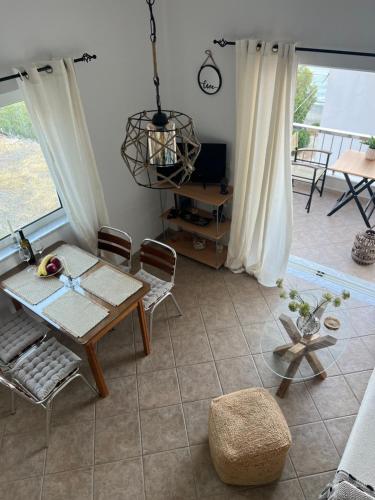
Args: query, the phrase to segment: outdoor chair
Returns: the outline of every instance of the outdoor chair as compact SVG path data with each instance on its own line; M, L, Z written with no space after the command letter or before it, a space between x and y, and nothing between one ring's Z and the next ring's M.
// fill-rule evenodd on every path
M134 276L149 284L151 288L149 292L144 296L143 300L145 311L149 313L149 333L150 339L152 338L153 320L153 315L155 310L167 297L171 297L180 316L183 313L172 292L174 285L177 257L175 250L169 246L158 241L146 238L142 243L140 250L140 262L141 268ZM147 272L144 268L144 263L160 271L162 271L170 277L168 281L159 278L153 274Z
M330 151L305 148L296 148L294 152L291 168L292 170L292 177L293 191L294 193L303 195L309 197L305 208L309 214L311 206L314 191L318 191L321 197L323 193L325 184L326 174L331 153ZM309 189L307 192L295 190L295 180L309 185Z
M81 360L77 355L61 344L54 338L50 338L36 347L27 351L15 364L9 371L5 372L0 371L0 384L8 388L11 392L11 413L15 414L15 395L16 395L28 401L32 404L43 407L46 411L46 447L48 447L49 442L52 402L56 395L75 379L79 377L86 383L96 395L97 391L79 371Z
M98 256L103 257L103 251L122 257L125 259L120 265L124 267L127 272L131 271L132 259L132 239L129 234L124 231L107 226L102 226L98 232Z

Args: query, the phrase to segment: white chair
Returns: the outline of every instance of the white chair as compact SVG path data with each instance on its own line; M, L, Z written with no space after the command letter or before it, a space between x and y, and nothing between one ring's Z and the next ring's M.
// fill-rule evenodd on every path
M142 243L140 249L140 262L141 268L134 276L146 282L150 285L150 291L144 296L143 301L145 310L149 315L149 333L150 339L152 338L153 316L155 310L167 297L171 297L180 316L183 313L172 292L174 285L175 273L176 269L177 255L174 249L167 245L158 241L147 238ZM144 268L144 264L148 265L163 272L169 276L169 281L160 278L148 272Z
M44 340L49 330L46 326L33 320L32 317L22 310L20 310L13 314L8 314L0 320L0 369L6 371L12 367L17 361L28 349L37 345Z
M107 226L102 226L98 232L98 256L102 258L103 251L112 253L125 259L120 265L125 267L125 269L128 273L131 269L132 251L132 238L127 232Z
M94 393L97 394L96 390L79 371L81 360L77 355L61 344L54 338L50 338L34 348L30 349L22 356L18 360L10 370L4 373L0 371L0 383L6 387L11 391L11 413L15 414L15 394L35 405L43 407L46 411L46 447L48 447L49 442L52 402L55 396L76 378L81 377Z

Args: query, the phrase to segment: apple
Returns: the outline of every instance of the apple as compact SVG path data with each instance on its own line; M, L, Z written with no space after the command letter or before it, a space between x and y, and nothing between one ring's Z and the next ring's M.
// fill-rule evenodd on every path
M56 257L54 257L50 260L50 264L51 263L55 265L57 269L60 269L61 265L61 261Z
M47 273L50 275L56 273L59 268L55 265L56 264L51 262L47 264L46 269Z

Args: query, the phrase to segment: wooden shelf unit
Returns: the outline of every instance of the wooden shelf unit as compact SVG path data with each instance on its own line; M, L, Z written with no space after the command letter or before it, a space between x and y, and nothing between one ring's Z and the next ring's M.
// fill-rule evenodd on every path
M181 231L168 231L168 236L165 242L173 247L178 253L214 268L218 269L226 262L227 248L225 245L218 246L221 239L229 233L231 222L228 218L223 222L219 222L212 216L212 212L198 208L198 214L204 217L211 217L213 220L206 226L197 226L179 217L168 219L169 209L163 212L161 216L164 222L178 227ZM228 185L228 194L220 194L220 187L217 185L210 185L205 188L201 185L197 184L186 184L178 188L170 190L174 195L186 197L202 204L211 205L217 212L221 206L232 200L233 194L233 187ZM195 235L206 239L206 247L201 250L194 249L193 244Z

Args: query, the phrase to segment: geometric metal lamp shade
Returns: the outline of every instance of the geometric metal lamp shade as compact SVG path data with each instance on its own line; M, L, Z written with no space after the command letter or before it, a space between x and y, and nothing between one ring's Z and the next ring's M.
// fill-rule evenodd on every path
M162 127L155 126L153 122L156 110L143 111L129 117L126 129L126 136L121 148L121 154L125 163L137 184L141 186L156 189L166 189L175 188L189 181L190 177L194 170L194 163L200 151L201 146L195 134L192 119L186 114L176 111L162 110L167 119L167 124Z

